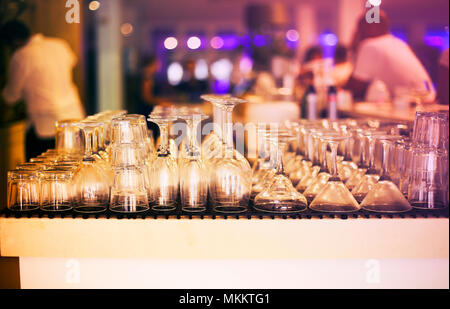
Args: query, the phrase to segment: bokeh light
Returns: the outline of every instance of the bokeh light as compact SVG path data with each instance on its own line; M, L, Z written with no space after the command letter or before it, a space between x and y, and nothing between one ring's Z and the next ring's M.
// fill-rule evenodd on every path
M94 11L98 10L100 7L100 2L98 1L91 1L89 4L89 10Z
M164 46L167 50L171 50L175 49L178 45L178 40L174 37L167 37L164 42Z
M297 30L292 29L287 31L286 36L287 40L291 42L297 42L299 39L299 34Z
M195 73L195 78L199 80L203 80L207 79L209 75L209 71L208 64L205 59L200 59L196 62Z
M133 31L133 25L129 23L124 23L121 27L121 31L122 35L127 36L131 35Z
M211 68L211 72L214 77L218 80L224 81L228 81L230 78L233 69L233 65L231 61L227 58L223 58L219 60L212 64Z
M193 36L188 39L187 44L188 48L194 50L200 48L201 44L201 41L199 37Z
M217 36L211 39L211 43L210 43L212 48L217 49L221 49L224 45L224 41L221 37Z
M168 82L172 85L174 86L179 84L181 81L183 77L183 68L181 64L177 62L173 62L175 63L172 63L168 66L167 73Z

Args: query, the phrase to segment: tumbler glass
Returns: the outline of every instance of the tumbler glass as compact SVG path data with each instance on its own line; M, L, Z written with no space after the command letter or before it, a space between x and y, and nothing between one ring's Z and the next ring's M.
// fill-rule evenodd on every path
M40 206L41 210L51 212L61 212L71 210L73 207L74 195L72 179L73 175L73 170L68 168L53 168L41 172Z
M24 212L39 209L39 188L40 186L39 175L36 171L20 170L15 170L13 171L9 171L7 177L8 177L7 200L7 208L12 211L20 212Z
M111 189L110 211L124 213L134 213L143 212L149 210L147 191L145 185L145 178L143 170L135 166L123 166L114 169L114 183Z

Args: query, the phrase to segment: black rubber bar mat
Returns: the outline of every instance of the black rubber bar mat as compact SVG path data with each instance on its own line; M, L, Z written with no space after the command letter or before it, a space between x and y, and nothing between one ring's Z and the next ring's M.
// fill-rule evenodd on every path
M78 213L73 210L62 212L48 212L40 210L25 212L13 212L6 209L0 211L0 215L7 218L48 218L97 219L163 219L167 220L172 219L190 219L213 220L218 219L245 220L280 219L284 220L291 219L299 220L304 219L362 219L369 219L394 218L398 219L423 218L449 218L449 209L428 209L426 210L416 209L403 213L378 213L362 210L352 213L325 213L313 211L309 209L300 213L290 213L276 214L256 211L250 206L248 211L240 214L225 214L212 211L210 206L207 211L200 213L188 213L180 210L180 206L177 211L165 212L158 212L151 210L145 212L124 214L125 213L116 213L109 210L101 213L89 214Z

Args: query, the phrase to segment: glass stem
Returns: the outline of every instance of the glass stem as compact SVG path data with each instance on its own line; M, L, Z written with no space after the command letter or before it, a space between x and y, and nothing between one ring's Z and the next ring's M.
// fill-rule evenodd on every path
M160 145L158 153L159 156L166 156L170 154L168 145L169 143L169 139L168 135L169 125L168 123L159 123L160 133Z
M331 177L330 181L340 181L340 179L338 175L337 158L338 148L339 144L338 142L330 141L329 143L330 145L332 158L331 173Z
M376 172L374 162L375 141L375 139L371 137L368 137L369 149L369 165L368 174L376 174Z
M360 147L360 160L359 164L360 168L366 168L366 163L365 146L365 138L363 137L361 138Z
M85 157L91 157L92 155L92 139L93 141L92 134L92 128L88 127L84 127L83 130L85 138Z
M389 175L389 157L390 151L389 153L390 148L390 144L386 141L383 141L382 146L383 144L383 157L382 174L380 180L380 181L383 180L391 181L391 179Z
M280 175L284 175L284 174L283 153L285 145L281 144L277 145L275 143L274 147L276 152L276 157L275 166L276 174Z
M325 141L321 141L321 152L322 156L321 161L321 172L327 173L329 172L327 160L327 142Z
M232 116L233 108L231 107L227 107L224 109L225 113L224 130L225 134L224 138L225 144L225 158L229 158L227 159L233 158L234 154L233 143L233 127Z
M201 119L199 119L194 114L192 121L188 121L188 135L190 143L190 148L189 146L190 152L190 156L194 157L198 157L200 155L199 151L199 147L197 139L197 130L198 126L201 122Z
M216 105L213 105L213 119L214 131L217 135L222 142L223 137L222 134L222 123L221 116L222 112L220 108Z

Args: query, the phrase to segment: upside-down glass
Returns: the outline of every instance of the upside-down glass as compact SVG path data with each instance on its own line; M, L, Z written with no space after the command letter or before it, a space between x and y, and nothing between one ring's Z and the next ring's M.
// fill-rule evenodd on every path
M129 165L127 166L122 166L114 168L114 182L111 189L110 208L111 211L121 213L137 213L149 210L149 206L146 187L145 186L145 178L143 169Z
M236 98L230 97L219 103L225 111L226 116L223 133L225 142L224 155L214 160L213 159L210 181L210 192L214 211L224 213L241 213L247 211L251 193L252 185L252 172L249 164L244 164L242 160L238 157L233 145L233 132L232 113L235 106L246 101Z
M158 149L158 154L151 166L150 173L150 181L152 190L152 200L154 200L154 205L152 205L152 209L156 211L166 212L175 210L177 206L178 190L179 185L178 178L178 165L176 159L171 154L169 147L169 123L176 120L177 116L167 111L164 113L153 113L150 115L148 120L158 125L160 130L160 145Z
M38 172L27 170L16 170L14 171L9 171L7 177L8 177L7 200L7 208L12 211L23 212L35 210L39 209L40 180Z
M73 207L74 200L72 179L73 175L73 169L69 168L54 167L41 172L40 201L40 206L41 210L49 212L61 212L71 210Z
M448 153L429 149L414 149L412 152L410 176L408 195L409 201L414 208L423 209L442 209L448 207L448 191L449 171L448 163L449 165Z
M73 156L81 158L84 153L85 144L84 137L79 125L80 120L64 120L56 122L56 129L55 142L57 154L65 156L66 155Z
M336 134L337 135L327 134L324 139L328 140L331 150L331 176L327 183L314 199L310 205L309 208L315 211L324 212L343 213L359 211L360 207L350 192L339 177L337 164L337 153L339 144L344 141L347 137Z
M198 111L187 111L179 116L182 119L187 122L187 137L188 143L187 147L187 152L184 157L180 161L179 171L180 175L180 191L182 210L186 212L202 212L206 210L208 197L208 171L205 164L201 158L200 149L197 138L197 128L202 121L208 118L204 115L198 113Z
M272 151L275 155L275 171L269 183L264 190L255 197L254 208L259 211L275 213L293 213L305 211L307 208L307 200L302 194L297 191L284 171L283 160L283 152L288 140L281 136L272 136L270 140Z
M85 136L85 154L80 165L74 174L73 181L75 193L74 198L74 210L83 213L96 213L105 211L108 208L111 183L111 179L102 167L98 164L93 156L92 150L94 142L94 131L98 128L100 124L96 122L84 122L79 124Z
M375 212L390 213L406 212L412 209L411 205L409 203L399 189L393 182L389 174L389 153L393 142L392 137L383 137L379 139L381 140L383 147L382 172L379 180L375 185L368 193L360 205L362 209Z

